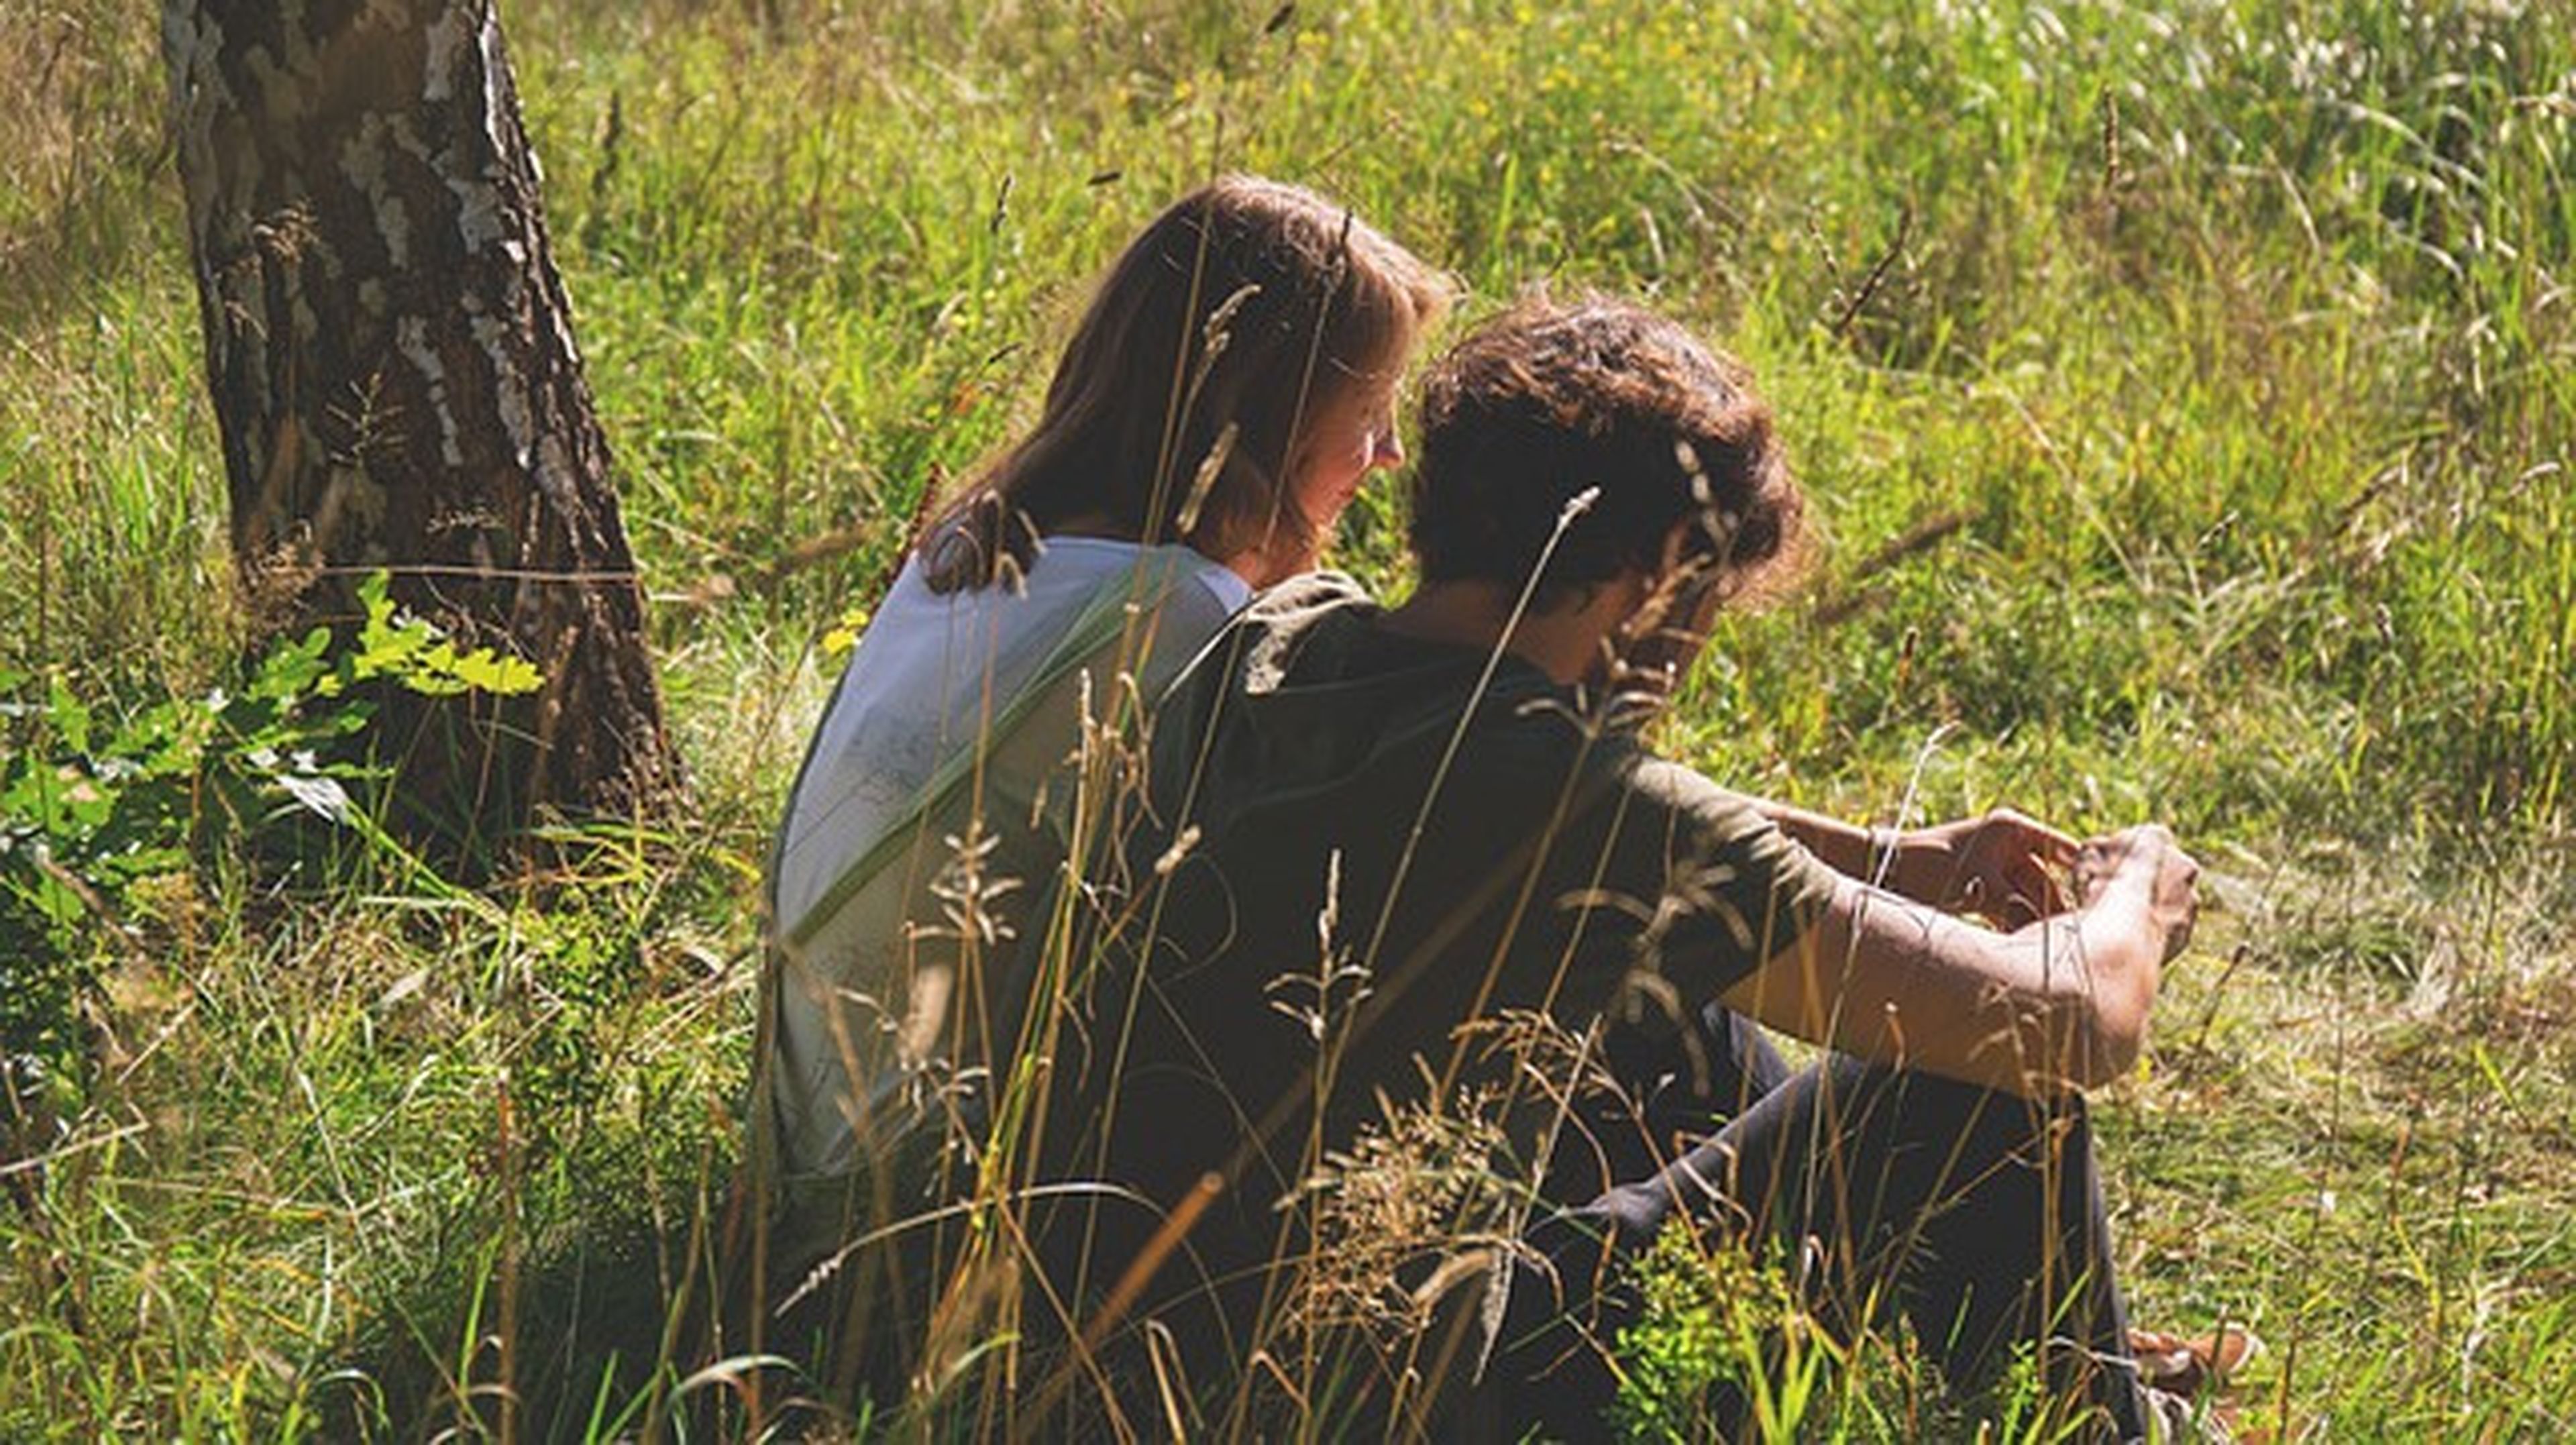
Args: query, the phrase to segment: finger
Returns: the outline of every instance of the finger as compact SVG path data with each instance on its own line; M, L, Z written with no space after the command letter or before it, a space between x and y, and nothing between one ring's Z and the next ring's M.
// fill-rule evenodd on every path
M2008 846L2011 851L2047 857L2069 856L2078 845L2073 837L2015 809L2005 807L1994 809L1981 820L1979 830L1987 847Z
M2016 903L2035 906L2042 901L2047 884L2047 871L2033 860L2025 857L2007 861L1997 869L1999 886L1996 891L2000 898Z
M2066 909L2069 900L2057 874L2042 866L2029 869L2018 890L2040 917L2051 916Z
M2012 815L2033 851L2055 856L2071 856L2080 845L2074 836L2038 820L2018 813Z
M2196 896L2200 868L2194 859L2176 849L2168 852L2159 860L2157 878L2158 890L2160 894L2175 898Z
M2088 890L2095 883L2117 873L2126 851L2124 847L2111 840L2096 839L2082 843L2072 869L2080 888Z
M2082 857L2080 846L2071 841L2049 836L2034 835L2012 839L2009 847L1989 851L1987 866L2019 872L2065 872L2078 866Z

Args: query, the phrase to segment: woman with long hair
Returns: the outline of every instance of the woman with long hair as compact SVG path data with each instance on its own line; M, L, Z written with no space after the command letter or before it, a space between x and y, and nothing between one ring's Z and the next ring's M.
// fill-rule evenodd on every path
M869 1300L864 1353L919 1356L928 1311L919 1291L956 1272L939 1239L971 1200L1006 1201L1048 1045L1078 982L1079 909L1106 905L1119 741L1153 693L1258 589L1313 567L1324 539L1369 472L1402 460L1393 429L1395 389L1421 335L1446 306L1446 285L1431 268L1339 206L1301 187L1230 175L1180 198L1144 229L1109 268L1066 346L1034 426L926 524L856 648L800 769L769 876L773 944L765 983L753 1165L774 1203L767 1273L796 1280L819 1261L882 1273L844 1297ZM906 1238L905 1265L844 1254L870 1235Z

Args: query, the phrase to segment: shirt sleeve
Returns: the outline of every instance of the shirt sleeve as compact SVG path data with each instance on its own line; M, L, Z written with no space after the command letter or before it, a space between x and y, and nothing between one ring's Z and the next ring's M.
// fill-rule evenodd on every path
M1573 924L1589 938L1582 951L1602 965L1619 969L1631 987L1620 992L1669 992L1671 1002L1693 1005L1712 998L1796 943L1830 901L1837 881L1833 871L1757 811L1751 801L1678 764L1632 752L1615 760L1589 828L1595 846L1573 850L1557 870L1569 885L1557 901L1582 915ZM1566 877L1589 861L1592 878Z

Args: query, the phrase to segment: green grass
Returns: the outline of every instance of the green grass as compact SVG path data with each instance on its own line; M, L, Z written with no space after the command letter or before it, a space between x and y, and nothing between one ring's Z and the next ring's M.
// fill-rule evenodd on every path
M505 1349L522 1432L557 1436L656 1411L713 1349L675 1305L720 1225L747 1054L758 860L829 675L819 638L880 576L923 489L968 470L1024 416L1086 277L1162 201L1219 166L1314 182L1461 277L1472 316L1532 282L1644 292L1746 356L1775 401L1827 544L1808 590L1728 625L1668 726L1668 742L1730 782L1855 815L2016 805L2084 830L2164 818L2211 864L2219 909L2171 980L2151 1061L2100 1110L2137 1313L2163 1324L2249 1318L2274 1348L2243 1390L2249 1420L2296 1439L2545 1438L2576 1428L2576 1159L2576 896L2568 860L2576 796L2576 15L2551 4L2304 0L2050 6L2016 0L1296 6L1151 0L1126 6L523 1L506 10L558 252L620 473L675 729L698 786L663 842L598 836L569 886L443 898L365 848L288 876L223 842L59 945L0 941L8 968L93 973L90 1062L53 1085L63 1121L32 1209L0 1209L0 1437L276 1437L500 1429ZM236 681L243 628L225 554L224 495L149 19L95 0L0 16L0 155L0 672L61 682L109 718ZM1383 489L1354 510L1338 560L1399 587L1401 518ZM50 745L24 710L0 717L0 749Z

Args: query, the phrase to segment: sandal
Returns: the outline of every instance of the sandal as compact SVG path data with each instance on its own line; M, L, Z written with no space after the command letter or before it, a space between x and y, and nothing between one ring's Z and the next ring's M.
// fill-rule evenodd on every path
M2259 1338L2242 1325L2228 1324L2200 1338L2188 1338L2160 1331L2132 1328L2127 1335L2141 1385L2190 1401L2214 1385L2223 1388L2229 1377L2264 1348Z

